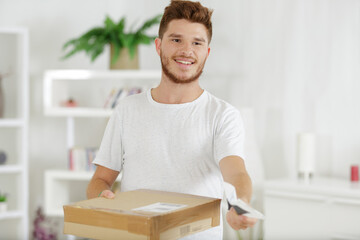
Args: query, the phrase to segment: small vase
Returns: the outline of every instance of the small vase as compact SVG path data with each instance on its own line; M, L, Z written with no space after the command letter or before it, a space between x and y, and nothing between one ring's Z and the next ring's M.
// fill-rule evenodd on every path
M130 69L139 69L139 64L138 49L136 49L135 55L132 59L130 56L129 52L127 48L123 48L120 50L118 58L116 62L112 64L111 62L115 51L113 46L111 43L110 48L110 53L111 51L110 58L110 68L111 70Z
M7 156L5 152L0 150L0 165L5 165L7 158Z
M0 213L3 213L7 211L7 202L0 202Z
M0 118L3 118L4 114L4 97L2 87L2 77L0 74Z

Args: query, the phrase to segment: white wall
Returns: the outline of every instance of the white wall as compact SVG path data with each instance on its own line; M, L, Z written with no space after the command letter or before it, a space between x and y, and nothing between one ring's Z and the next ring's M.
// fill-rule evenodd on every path
M229 101L237 107L252 107L255 111L256 134L265 166L265 173L268 178L287 176L294 177L296 173L296 160L295 137L298 132L309 131L317 133L320 137L318 167L318 174L347 178L349 171L349 164L354 163L360 164L360 88L359 74L360 14L360 0L319 0L315 1L289 0L231 0L223 1L209 0L201 2L215 10L213 15L214 29L211 54L205 70L208 79L202 82L211 92ZM43 170L50 168L66 168L65 119L44 117L42 111L42 75L45 69L66 69L71 68L106 69L108 65L108 51L92 64L85 55L79 54L65 61L59 60L63 53L60 47L69 39L77 36L92 27L101 24L106 13L117 20L124 15L128 16L129 24L137 20L141 21L161 12L169 1L161 0L157 1L137 0L127 1L111 0L43 1L39 0L23 1L0 0L0 26L24 26L29 28L30 36L31 111L30 128L30 208L33 212L43 201ZM102 120L77 120L77 143L85 145L98 145L106 122ZM141 47L141 68L159 68L159 61L153 46Z
M257 134L264 159L267 177L296 176L296 133L306 131L316 132L319 136L317 174L349 178L350 164L360 164L360 127L358 123L360 119L359 49L360 37L360 1L323 0L315 1L271 1L250 0L239 2L240 27L236 37L240 40L237 49L239 56L239 64L238 73L241 80L233 82L232 102L242 105L255 107Z

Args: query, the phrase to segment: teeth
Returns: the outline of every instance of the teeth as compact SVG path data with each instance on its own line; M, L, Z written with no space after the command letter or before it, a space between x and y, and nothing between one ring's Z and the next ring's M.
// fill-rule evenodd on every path
M192 62L184 61L180 60L176 60L177 62L188 65L192 64Z

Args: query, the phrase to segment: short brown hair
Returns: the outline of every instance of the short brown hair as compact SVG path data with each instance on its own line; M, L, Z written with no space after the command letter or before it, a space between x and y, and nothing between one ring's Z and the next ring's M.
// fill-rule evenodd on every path
M163 16L160 23L159 32L159 38L162 39L164 33L167 29L168 24L173 20L181 19L185 19L191 22L203 24L206 28L209 42L210 43L212 36L212 25L211 18L213 11L201 5L200 2L196 2L180 0L171 0L171 3L165 8Z

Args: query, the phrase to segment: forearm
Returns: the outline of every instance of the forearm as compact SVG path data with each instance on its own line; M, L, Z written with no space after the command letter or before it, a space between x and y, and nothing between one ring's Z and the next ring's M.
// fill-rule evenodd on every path
M230 183L235 187L236 191L237 197L245 201L245 202L250 203L251 198L252 194L252 184L251 180L249 176L245 171L244 173L238 174L238 175L228 179L229 183Z
M98 164L95 172L88 186L87 191L87 196L89 199L92 198L99 197L101 192L105 190L110 190L110 191L105 191L105 196L112 198L113 193L111 192L111 188L112 185L118 176L119 172L102 166Z
M243 200L249 204L251 199L252 193L252 183L250 178L246 170L245 165L243 159L237 156L229 156L224 158L220 162L220 167L224 180L225 181L233 185L236 189L237 197Z
M94 198L99 196L102 191L107 190L111 190L111 186L110 186L103 180L99 178L93 178L90 182L87 188L87 198L89 199Z

